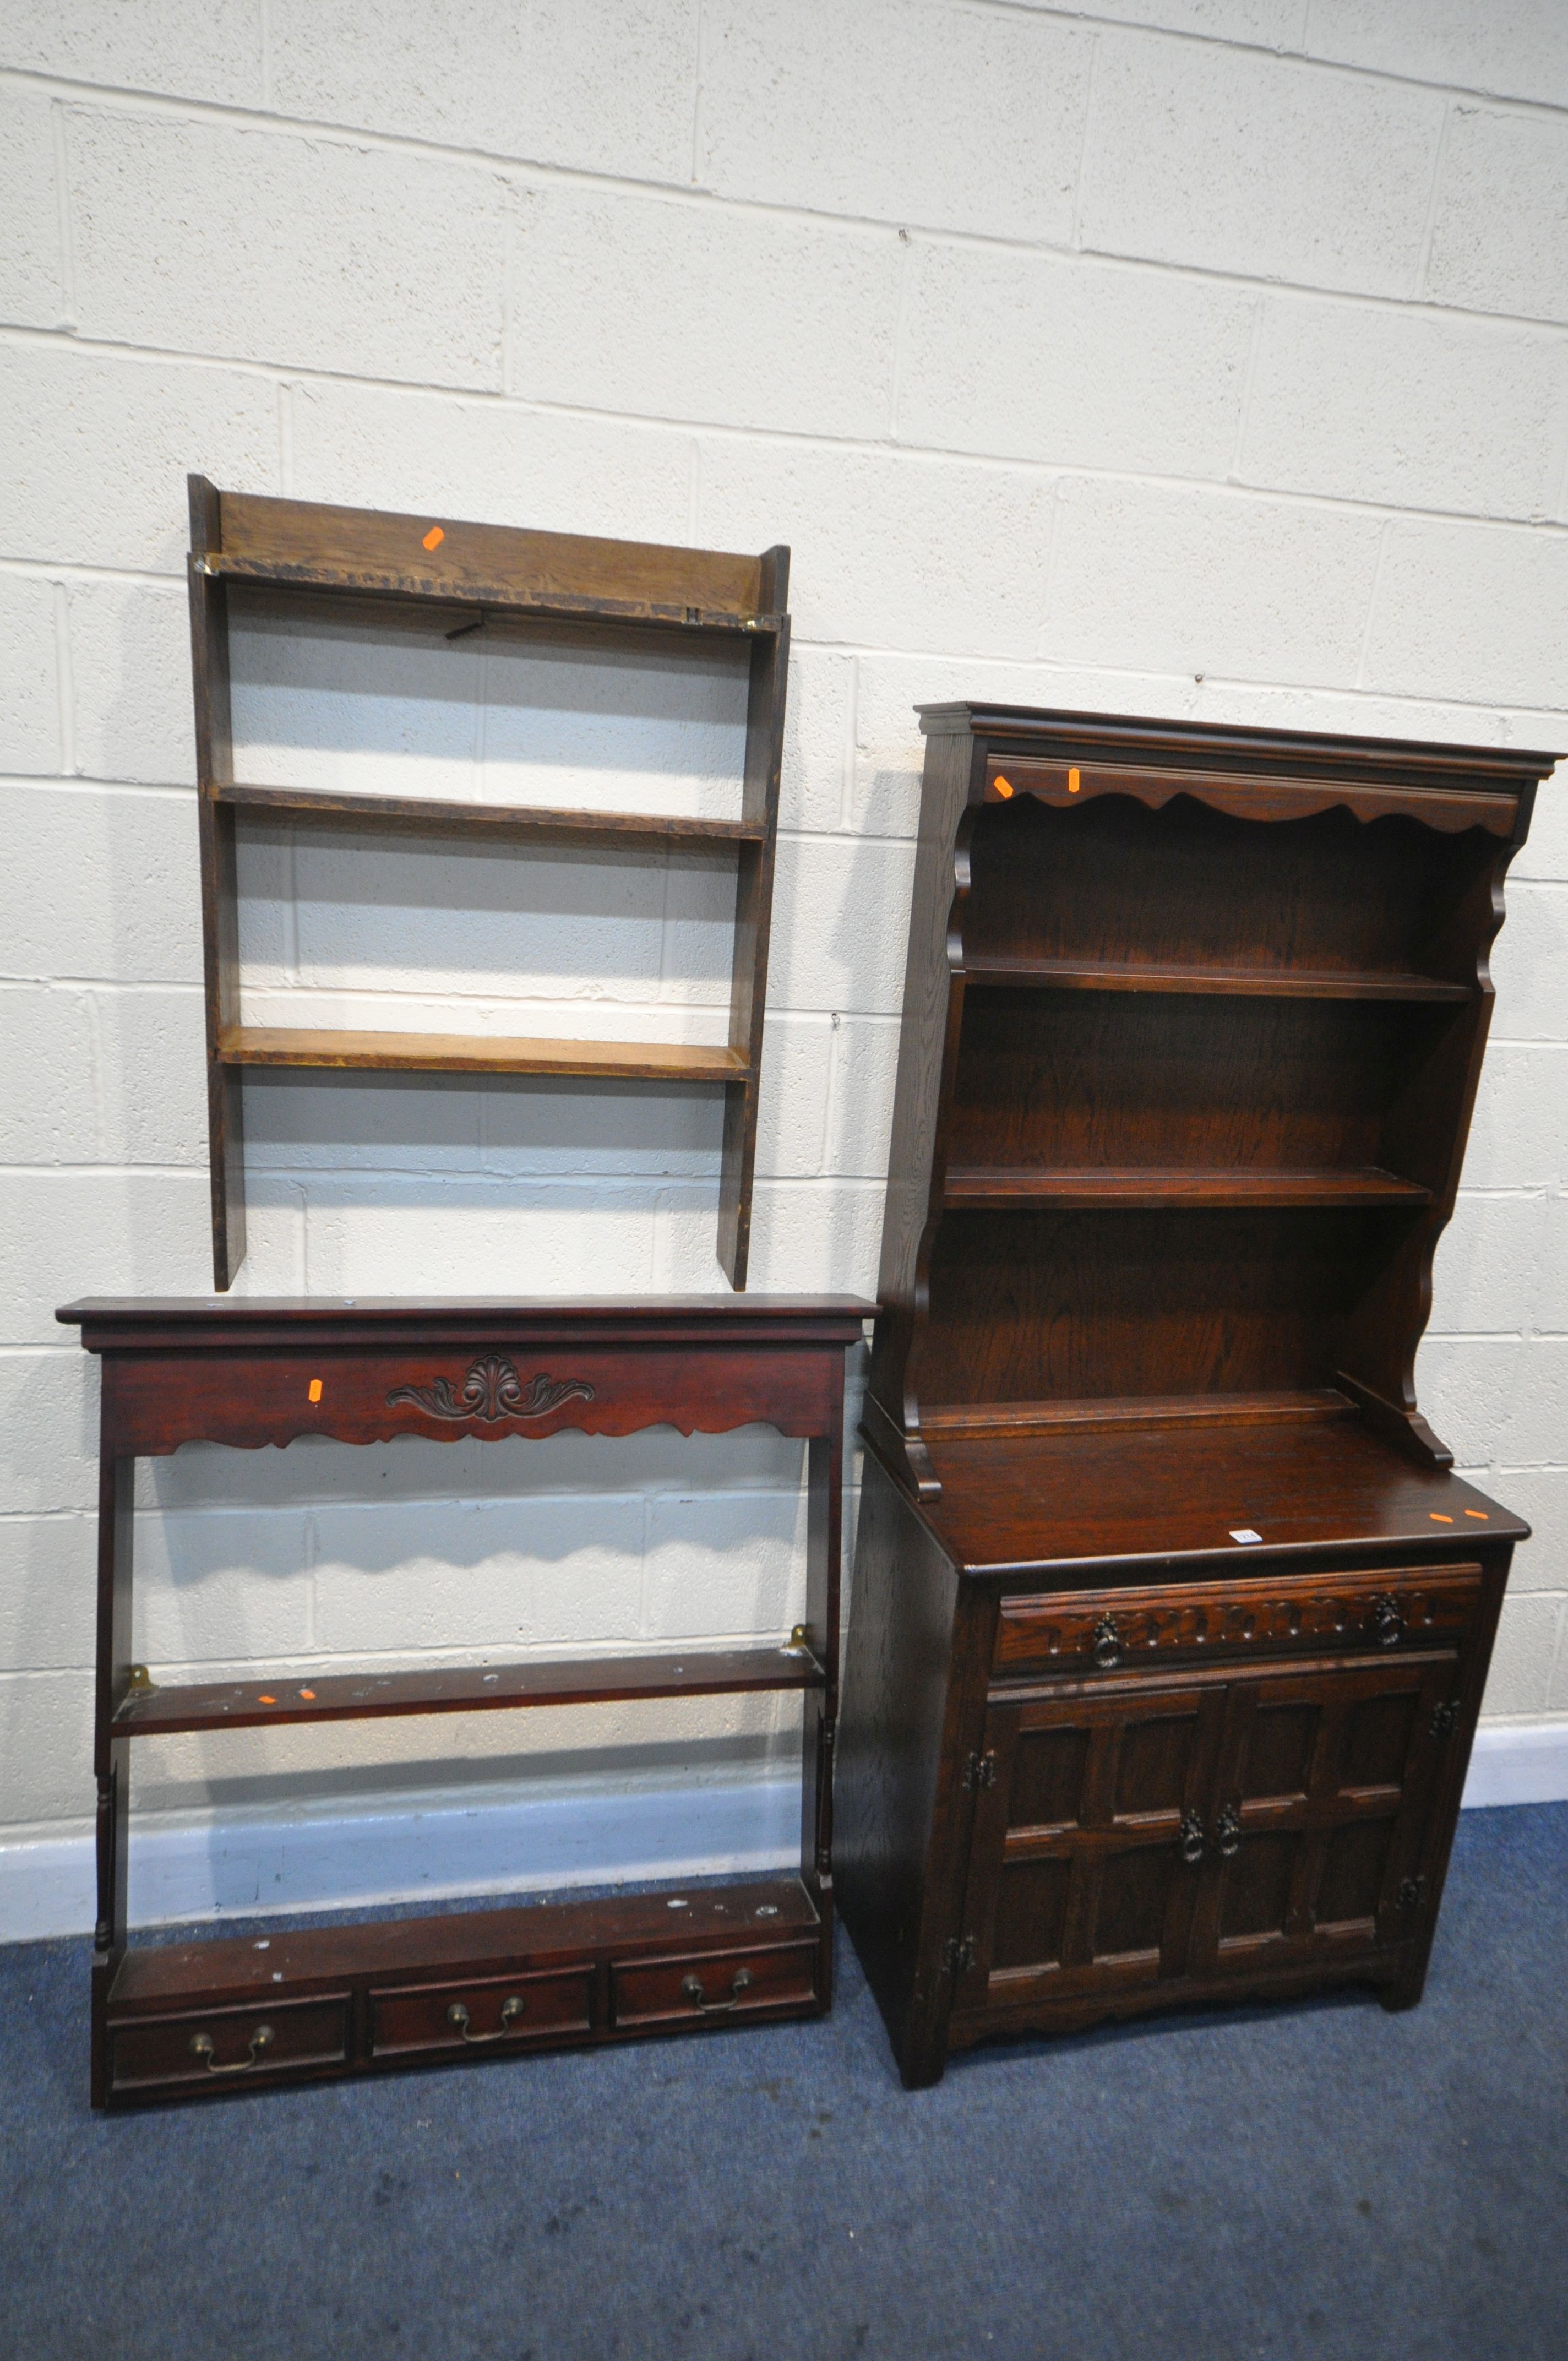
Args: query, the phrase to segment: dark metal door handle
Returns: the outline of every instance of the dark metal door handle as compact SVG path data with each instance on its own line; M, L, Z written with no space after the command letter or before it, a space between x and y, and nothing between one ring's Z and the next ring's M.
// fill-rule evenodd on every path
M1396 1645L1403 1634L1405 1627L1404 1616L1398 1602L1389 1595L1384 1594L1374 1598L1370 1604L1369 1618L1372 1631L1380 1644L1386 1646Z
M1183 1861L1190 1865L1197 1865L1201 1861L1206 1845L1206 1836L1201 1816L1194 1811L1185 1815L1180 1825L1179 1842Z
M1241 1825L1237 1809L1234 1805L1227 1805L1222 1812L1216 1824L1214 1836L1215 1849L1223 1859L1233 1858L1239 1849L1241 1837Z
M1095 1627L1092 1638L1092 1661L1099 1669L1113 1669L1120 1662L1123 1651L1122 1636L1113 1616L1107 1613Z

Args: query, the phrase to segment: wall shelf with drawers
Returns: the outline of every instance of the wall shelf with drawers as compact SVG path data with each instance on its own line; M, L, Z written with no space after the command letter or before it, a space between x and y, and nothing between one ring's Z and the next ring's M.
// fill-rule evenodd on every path
M1368 1981L1395 2006L1418 1999L1518 1519L1462 1483L1417 1408L1413 1374L1438 1235L1452 1213L1491 1007L1487 951L1503 918L1502 882L1553 756L962 705L922 708L927 739L839 1754L839 1899L911 2083L936 2080L952 2046L1168 2004Z
M93 2104L108 2107L737 2023L817 2015L830 2007L833 1907L831 1767L837 1711L844 1356L875 1307L854 1299L716 1296L525 1302L389 1301L81 1301L60 1311L102 1363L96 1741L98 1899L92 2001ZM804 1621L773 1644L302 1676L297 1667L237 1682L157 1685L131 1659L134 1465L197 1439L251 1450L313 1433L356 1445L413 1434L447 1442L580 1431L623 1436L657 1424L716 1433L761 1421L807 1444L806 1597ZM803 1702L800 1872L648 1893L186 1942L131 1941L126 1916L132 1746L180 1732L762 1691L798 1695Z

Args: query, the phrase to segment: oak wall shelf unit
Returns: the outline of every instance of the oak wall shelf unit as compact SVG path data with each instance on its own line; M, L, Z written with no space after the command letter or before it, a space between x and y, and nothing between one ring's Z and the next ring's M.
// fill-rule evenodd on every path
M850 1298L713 1296L530 1302L291 1300L81 1301L58 1312L102 1362L96 1737L98 1905L92 1986L92 2102L114 2109L173 2099L822 2013L830 2007L833 1917L831 1766L837 1710L844 1356L875 1307ZM134 1465L200 1439L250 1450L316 1434L356 1445L411 1434L446 1441L581 1432L625 1436L653 1425L718 1433L758 1421L807 1443L806 1597L804 1620L773 1644L318 1675L276 1671L238 1682L158 1685L131 1659ZM148 1739L179 1732L764 1691L803 1698L800 1873L572 1900L188 1942L130 1942L126 1920L131 1749Z
M789 642L787 547L751 556L415 517L227 492L192 476L189 572L200 815L214 1287L226 1291L246 1254L243 1074L252 1067L629 1079L679 1087L724 1088L718 1258L737 1290L746 1286ZM241 1012L236 822L247 823L364 831L368 837L455 836L475 843L733 851L737 880L728 1042L718 1045L247 1027ZM747 711L740 818L730 820L332 793L252 785L236 779L230 666L231 598L252 592L303 614L349 607L361 616L434 621L455 640L479 627L620 649L707 642L746 651Z
M1503 918L1503 881L1554 755L1150 721L969 704L922 708L927 747L839 1749L839 1899L910 2084L936 2081L951 2048L1168 2006L1366 1982L1394 2008L1418 2000L1519 1519L1462 1482L1418 1409L1413 1375L1439 1234L1453 1213L1492 1005L1487 953Z

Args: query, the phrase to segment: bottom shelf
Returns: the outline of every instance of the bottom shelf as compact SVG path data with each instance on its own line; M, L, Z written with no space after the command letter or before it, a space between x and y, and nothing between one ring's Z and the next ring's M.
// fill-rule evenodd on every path
M117 2106L537 2049L581 2046L727 2024L821 2015L830 2004L830 1918L797 1876L597 1897L131 1948L94 1997L97 2101Z

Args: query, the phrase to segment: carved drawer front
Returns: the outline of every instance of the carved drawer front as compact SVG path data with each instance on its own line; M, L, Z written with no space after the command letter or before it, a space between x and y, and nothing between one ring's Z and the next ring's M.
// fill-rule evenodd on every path
M992 1666L997 1676L1084 1674L1157 1669L1161 1664L1364 1649L1376 1656L1436 1642L1452 1645L1462 1640L1475 1615L1481 1591L1481 1567L1469 1565L1440 1569L1386 1568L1351 1576L1298 1576L1062 1596L1007 1598L1002 1604Z
M265 2080L280 2070L342 2063L345 2059L349 2005L346 1994L305 2002L209 2010L164 2018L132 2020L113 2027L113 2087L116 2092L231 2087Z
M560 1972L407 1985L376 1992L371 1995L372 2054L377 2058L403 2057L422 2052L455 2054L467 2048L520 2048L540 2039L587 2030L591 2020L592 1970L586 1966Z
M696 1953L619 1965L612 1970L612 2016L619 2026L737 2018L786 2005L807 2006L817 1999L818 1947L813 1940L795 1945Z

